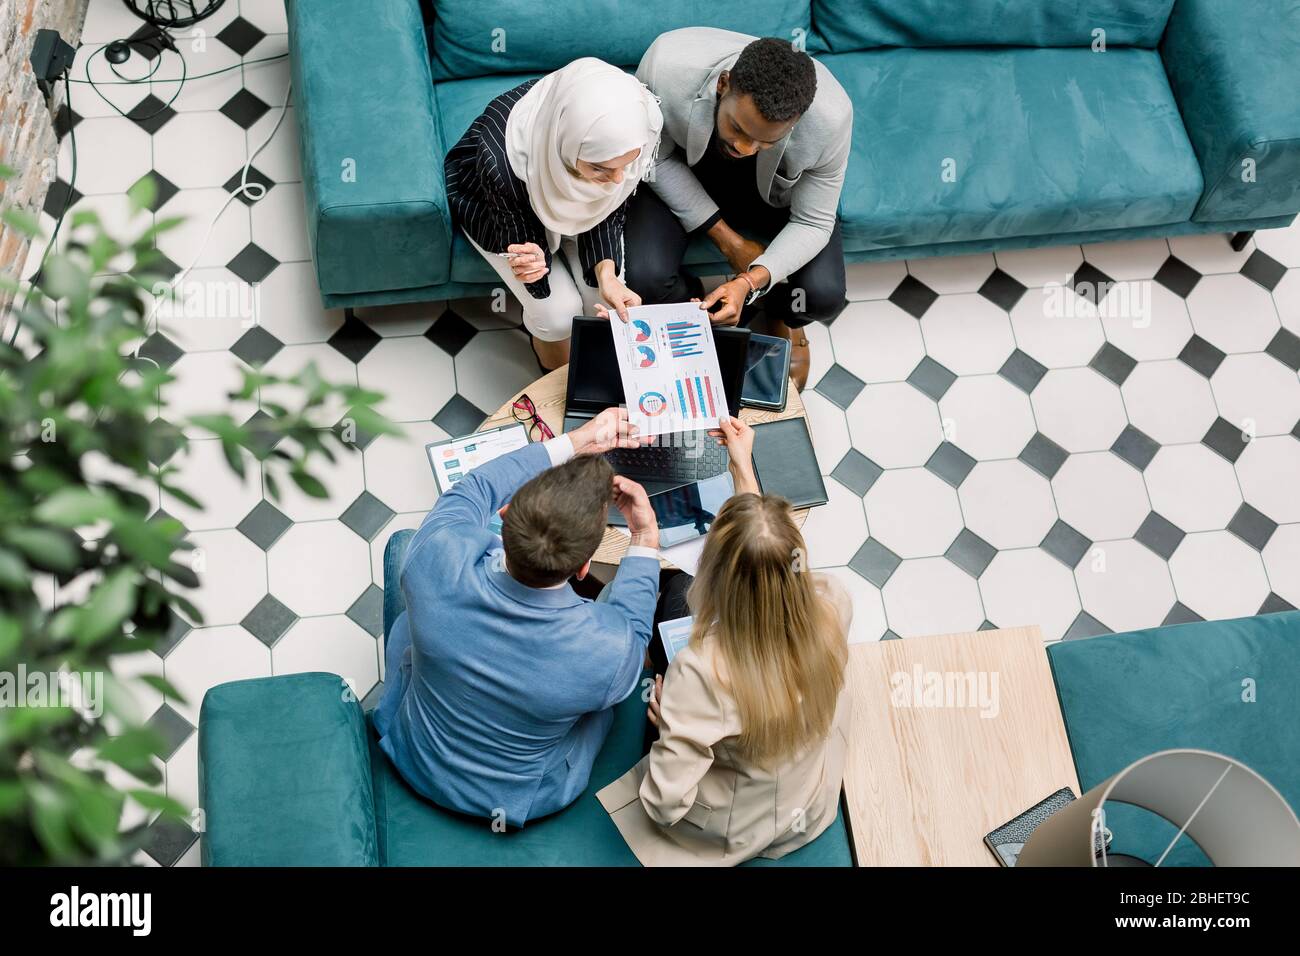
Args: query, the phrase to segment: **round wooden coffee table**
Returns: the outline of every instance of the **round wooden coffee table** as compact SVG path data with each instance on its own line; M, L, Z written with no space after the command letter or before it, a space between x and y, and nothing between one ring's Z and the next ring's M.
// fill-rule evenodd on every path
M528 394L541 417L557 436L562 432L564 406L566 396L568 367L564 366L543 376L513 396L483 422L481 429L497 427L515 421L512 410L513 403L523 394ZM787 407L781 412L744 408L741 412L742 420L752 425L791 418L806 418L806 412L798 391L792 384L788 391ZM606 531L601 544L592 560L598 563L617 564L626 553L629 539L621 530L610 527ZM794 514L797 525L803 526L809 509L797 509ZM671 567L670 563L661 559L665 567Z

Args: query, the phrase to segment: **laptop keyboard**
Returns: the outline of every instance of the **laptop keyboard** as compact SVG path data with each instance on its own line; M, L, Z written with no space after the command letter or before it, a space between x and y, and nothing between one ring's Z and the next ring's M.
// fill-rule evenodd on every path
M716 440L702 432L697 434L697 440L690 444L663 446L653 445L635 449L617 449L606 453L607 459L616 471L631 478L663 479L686 481L697 481L716 476L728 469L728 454L725 447L717 444Z

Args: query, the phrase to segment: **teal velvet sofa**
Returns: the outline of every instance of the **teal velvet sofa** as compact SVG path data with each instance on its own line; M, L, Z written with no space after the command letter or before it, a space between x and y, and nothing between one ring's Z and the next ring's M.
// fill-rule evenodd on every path
M1269 781L1295 810L1300 810L1300 654L1300 612L1290 611L1233 620L1198 622L1058 643L1048 647L1048 655L1081 788L1086 792L1143 757L1159 750L1189 748L1218 752L1237 759ZM1121 804L1107 803L1107 824L1115 835L1110 850L1153 863L1174 838L1177 828L1147 811ZM1184 835L1166 859L1163 866L1195 866L1209 863L1200 848Z
M639 866L594 794L639 760L643 736L645 706L636 694L617 707L612 730L594 766L589 786L571 807L516 831L494 832L489 821L460 816L435 807L408 788L379 749L361 707L339 675L308 673L230 682L211 689L203 700L199 727L200 791L205 823L201 840L203 864L216 866ZM756 860L746 866L850 866L852 859L842 810L834 825L816 840L778 861Z
M451 223L443 178L443 157L493 95L588 54L633 69L655 35L681 26L706 25L792 39L826 64L850 94L855 108L852 155L840 209L848 261L971 253L995 249L1211 232L1238 233L1289 225L1300 208L1300 9L1294 0L929 0L664 0L646 4L599 0L285 0L308 227L322 301L332 308L488 294L496 277ZM728 271L711 244L694 242L687 260L702 275Z

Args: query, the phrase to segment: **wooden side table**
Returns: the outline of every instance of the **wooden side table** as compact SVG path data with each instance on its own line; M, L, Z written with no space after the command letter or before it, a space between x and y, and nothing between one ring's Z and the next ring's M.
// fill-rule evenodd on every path
M546 374L512 397L483 422L481 429L497 427L515 421L512 410L513 403L526 392L541 417L556 435L561 434L567 386L568 367L566 366ZM806 412L797 388L790 386L786 408L780 412L746 408L741 411L742 420L752 425L791 418L806 418ZM613 565L618 563L626 552L629 538L619 530L611 527L606 530L601 544L592 560L597 563ZM806 520L808 509L797 509L795 519L800 527ZM672 566L661 559L665 567Z
M1041 634L1036 626L858 644L850 648L849 673L852 721L844 785L857 863L863 866L997 866L983 836L1064 786L1080 790ZM996 712L984 717L979 706L954 706L956 694L946 699L945 706L919 705L912 687L908 707L891 699L902 674L913 684L918 670L923 674L997 676Z

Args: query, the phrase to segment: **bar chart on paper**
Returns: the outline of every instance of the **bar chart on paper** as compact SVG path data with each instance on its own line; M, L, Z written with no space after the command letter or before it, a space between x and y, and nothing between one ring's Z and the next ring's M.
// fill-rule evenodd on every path
M620 367L629 417L643 433L653 435L715 427L726 404L710 323L693 302L631 308L628 323L614 323L616 349L620 357Z

